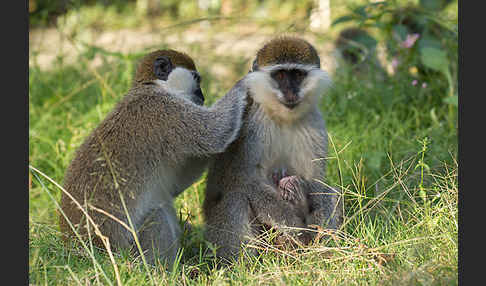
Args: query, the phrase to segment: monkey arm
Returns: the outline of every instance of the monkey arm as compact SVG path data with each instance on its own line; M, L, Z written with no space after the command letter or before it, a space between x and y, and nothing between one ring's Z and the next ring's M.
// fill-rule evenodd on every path
M240 81L224 96L209 108L195 104L176 95L170 94L162 90L156 90L151 86L141 86L134 89L118 105L109 117L112 118L106 122L109 126L104 129L106 134L102 134L103 140L110 138L127 138L125 144L131 144L142 154L148 153L147 149L155 152L157 148L171 157L176 162L188 157L205 157L209 155L223 152L237 137L242 123L243 114L247 104L247 97L246 86ZM148 158L154 158L153 154L146 154ZM131 153L135 153L131 147ZM119 141L114 143L120 145Z
M247 92L246 88L241 79L229 92L209 108L200 107L192 104L187 107L193 110L188 114L193 114L193 118L183 118L188 120L182 123L187 126L187 131L188 137L184 142L194 147L190 150L196 150L201 155L220 153L224 151L238 136L242 121L243 114L247 104L246 100L247 96Z

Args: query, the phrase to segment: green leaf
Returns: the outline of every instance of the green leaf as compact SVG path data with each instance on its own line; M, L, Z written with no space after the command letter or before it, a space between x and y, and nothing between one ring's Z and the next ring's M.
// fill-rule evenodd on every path
M368 15L366 11L367 5L363 5L361 6L360 6L353 10L353 14L354 13L358 15L362 18L368 18Z
M369 7L378 6L383 7L387 7L389 3L386 1L379 1L381 2L376 2L368 4Z
M417 44L418 44L419 49L422 49L428 47L440 49L442 49L442 47L441 43L436 37L431 35L427 33L423 34L422 34L419 39Z
M441 0L420 0L419 3L421 6L427 9L432 10L439 10L441 6L442 2Z
M401 41L402 41L406 40L408 32L408 30L406 26L399 24L398 25L394 25L392 29L393 29L393 33L397 35Z
M419 2L420 6L424 7L426 9L436 11L444 9L444 8L452 2L452 0L420 0Z
M446 52L440 49L432 47L423 47L420 51L420 58L423 64L427 67L431 69L445 73L447 72L448 67L449 63Z
M350 15L346 15L341 17L340 17L332 22L331 26L333 26L337 24L351 21L355 19L356 18Z
M457 107L458 105L458 96L456 95L452 95L454 96L449 96L443 99L445 100L442 100L446 103L450 104Z
M375 22L370 24L370 25L368 26L373 27L380 29L385 29L387 26L387 24L380 21L375 21Z
M377 40L367 33L363 33L363 34L358 35L354 40L359 43L371 50L374 50L377 45Z

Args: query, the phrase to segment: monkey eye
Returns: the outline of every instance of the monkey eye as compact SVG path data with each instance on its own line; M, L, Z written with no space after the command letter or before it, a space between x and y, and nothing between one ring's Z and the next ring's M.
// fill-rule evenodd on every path
M156 77L157 78L163 80L167 80L169 73L172 71L173 67L171 62L169 58L164 56L155 59L154 64L154 73Z
M295 70L295 74L297 78L301 79L307 75L308 74L304 71L300 70Z
M284 76L284 71L280 70L276 71L272 74L272 77L276 79L277 80L283 80L283 79L285 75Z

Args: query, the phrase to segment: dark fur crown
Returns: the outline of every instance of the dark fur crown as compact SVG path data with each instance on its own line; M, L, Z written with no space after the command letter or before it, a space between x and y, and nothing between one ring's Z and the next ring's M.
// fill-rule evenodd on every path
M320 68L320 59L316 50L310 43L300 38L289 36L282 36L273 39L262 47L257 53L256 59L253 64L253 70L266 66L271 65L289 63L294 63L315 65Z
M143 57L140 61L137 68L134 79L134 83L136 84L154 80L157 79L154 70L153 65L155 60L160 57L164 56L169 58L171 62L174 67L183 67L187 69L196 71L196 67L192 58L185 54L184 53L168 49L170 50L158 50L151 53Z

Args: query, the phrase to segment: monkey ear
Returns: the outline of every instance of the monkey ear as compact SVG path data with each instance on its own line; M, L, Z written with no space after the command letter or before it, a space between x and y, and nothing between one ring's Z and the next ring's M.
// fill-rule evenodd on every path
M169 73L173 70L173 66L169 58L165 56L161 56L163 57L158 57L154 62L154 73L157 79L163 80L167 80Z

